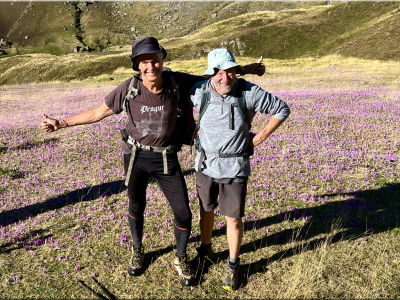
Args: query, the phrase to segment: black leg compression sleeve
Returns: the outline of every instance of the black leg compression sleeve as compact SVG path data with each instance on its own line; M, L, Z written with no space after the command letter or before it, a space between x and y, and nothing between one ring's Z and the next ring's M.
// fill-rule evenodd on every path
M177 251L176 255L180 256L181 255L186 255L187 253L187 246L189 239L191 231L192 230L188 229L184 230L179 228L175 225L174 229L175 237L176 237Z
M144 222L144 218L134 218L130 216L128 216L128 218L130 229L134 244L134 246L138 246L142 245L142 241Z
M175 223L178 228L187 229L191 229L192 215L190 209L187 189L185 180L178 161L177 158L168 161L169 173L168 175L162 173L162 161L159 162L158 172L153 173L154 177L165 196L174 213Z

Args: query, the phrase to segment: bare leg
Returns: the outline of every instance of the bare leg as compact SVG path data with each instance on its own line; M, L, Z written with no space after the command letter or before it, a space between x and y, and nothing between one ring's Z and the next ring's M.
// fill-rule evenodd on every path
M225 216L227 223L227 236L229 248L229 254L230 258L234 259L238 258L239 254L240 247L242 242L243 232L243 223L241 218L238 219Z
M210 244L211 240L212 232L214 224L214 211L207 212L200 208L200 230L202 242L202 244Z

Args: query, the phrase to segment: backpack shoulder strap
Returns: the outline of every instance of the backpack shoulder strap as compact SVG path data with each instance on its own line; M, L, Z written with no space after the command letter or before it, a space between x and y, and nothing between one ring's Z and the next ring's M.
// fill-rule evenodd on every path
M129 86L128 84L127 93L122 104L122 108L124 112L128 112L129 110L127 109L128 107L129 100L133 99L139 95L140 95L140 91L137 88L138 80L138 75L134 75L131 80Z
M183 111L181 106L182 104L180 100L179 84L178 84L172 71L163 71L168 75L171 85L172 91L177 100L177 104L178 116L182 116L183 115Z
M206 81L202 84L201 88L202 92L201 96L201 100L199 112L199 117L195 127L194 133L198 131L200 127L200 123L201 119L208 107L210 102L211 93L206 90L207 85L208 81ZM201 147L199 138L197 138L196 141L196 149L200 149Z
M201 119L208 107L210 102L211 93L208 91L206 89L208 81L207 81L203 83L201 89L202 89L201 102L199 112L199 121L198 121L199 123Z
M237 84L235 95L235 104L232 106L235 106L243 120L243 121L247 122L246 117L248 109L247 108L245 95L246 97L246 92L244 88L245 83L246 83L244 79L239 78Z
M178 105L177 110L178 108L178 115L181 115L182 113L180 98L179 84L177 82L175 76L174 76L172 71L168 70L169 71L163 71L168 77L169 78L170 86L172 90L174 96L176 97Z
M245 80L243 79L238 79L237 94L236 93L235 103L237 106L238 111L244 121L250 126L251 124L250 119L248 115L248 110L245 99L245 93L246 95L245 86Z
M179 85L176 80L174 76L172 71L164 71L169 77L170 78L172 90L174 94L177 98L178 102L180 101L179 86Z

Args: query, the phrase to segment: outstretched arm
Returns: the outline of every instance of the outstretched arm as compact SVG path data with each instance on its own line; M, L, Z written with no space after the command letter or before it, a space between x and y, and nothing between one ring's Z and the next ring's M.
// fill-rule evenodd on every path
M260 144L278 128L284 121L280 120L276 117L272 116L266 125L260 132L256 134L252 133L249 134L249 144L251 147L255 147Z
M73 116L58 120L49 117L45 114L43 114L44 119L41 125L42 129L47 132L57 131L58 129L76 125L88 124L100 121L104 118L114 114L112 110L104 103L97 108L83 112Z

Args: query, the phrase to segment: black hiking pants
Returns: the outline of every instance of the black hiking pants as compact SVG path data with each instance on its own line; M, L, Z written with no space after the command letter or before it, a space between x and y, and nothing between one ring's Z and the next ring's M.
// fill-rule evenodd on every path
M129 214L128 218L135 247L142 242L143 228L143 216L146 205L146 191L151 175L155 179L166 198L173 211L175 223L175 233L177 245L177 255L186 254L186 247L191 231L192 214L190 210L188 195L186 184L176 153L168 155L168 174L164 174L164 167L161 153L147 152L140 152L136 157L132 168L128 186L129 208ZM126 175L131 155L129 154L124 154L124 170Z

